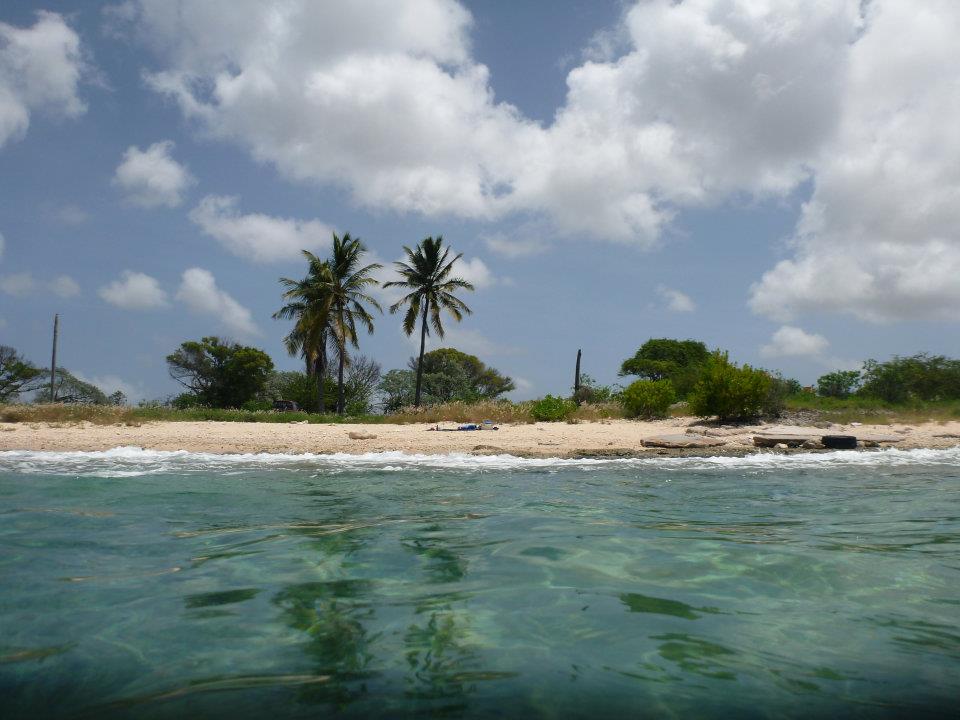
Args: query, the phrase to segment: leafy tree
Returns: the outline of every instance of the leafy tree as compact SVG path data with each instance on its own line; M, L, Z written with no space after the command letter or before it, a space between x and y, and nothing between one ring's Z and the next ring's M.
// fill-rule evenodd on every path
M487 366L477 357L452 348L441 348L424 354L420 360L411 358L407 366L412 370L422 369L426 392L436 402L445 402L455 400L471 401L485 399L493 399L516 388L512 379L502 375L495 369Z
M452 348L442 348L424 354L422 360L411 358L407 370L393 370L385 375L378 388L382 398L382 404L386 412L393 412L401 407L413 404L416 394L417 367L422 368L421 383L421 402L427 404L432 404L455 401L470 402L495 398L516 388L512 380L481 361L477 357Z
M670 379L679 396L684 397L690 392L710 357L710 353L702 342L691 340L679 340L660 338L649 340L638 349L634 356L624 361L619 372L620 376L637 375L642 379L655 380Z
M381 312L380 304L367 293L367 289L378 284L370 274L383 266L375 263L360 267L360 263L366 249L359 239L351 238L347 232L342 238L333 234L332 253L329 261L330 273L329 294L330 324L337 349L338 361L337 385L338 389L337 412L342 415L345 411L345 395L344 372L347 361L347 343L358 349L357 323L362 324L372 335L374 328L372 316L363 304L367 303Z
M421 331L420 348L416 370L414 405L419 406L421 402L422 379L424 370L423 364L426 335L430 332L428 328L428 316L435 333L441 340L444 336L440 310L444 309L458 322L462 320L463 314L472 314L470 308L452 293L459 289L474 291L473 285L459 277L451 277L454 265L462 256L462 252L448 261L450 248L443 248L442 235L435 238L427 237L418 244L415 250L404 246L408 262L397 262L395 267L404 280L385 283L384 287L401 287L411 291L389 309L392 315L406 304L407 310L403 322L403 328L408 337L415 330L418 316L421 320Z
M929 401L959 399L960 395L960 360L922 353L909 357L896 356L891 360L883 363L873 360L866 360L863 369L863 384L860 390L860 394L879 398L891 403L899 403L914 399Z
M111 405L118 406L124 406L128 404L128 399L126 395L122 391L118 390L111 394L107 398L107 403Z
M44 372L22 357L13 347L0 345L0 402L6 402L17 399L20 393L32 391L37 388L42 379Z
M580 387L578 391L575 391L573 398L578 405L584 403L604 403L619 400L622 392L622 387L617 384L613 385L601 385L591 376L585 372L580 374Z
M266 382L260 397L271 402L278 400L289 400L297 403L300 408L308 412L324 412L327 405L335 407L337 390L335 382L328 376L323 377L323 386L318 386L319 375L296 371L281 371L271 373ZM322 395L319 388L322 387Z
M263 390L273 366L272 360L266 353L259 349L224 341L217 337L210 336L198 341L186 341L173 353L167 356L166 360L171 377L189 390L200 404L218 408L238 408Z
M704 368L699 379L688 397L690 408L693 413L702 417L716 415L721 423L730 419L738 419L754 417L760 414L769 395L772 379L766 372L746 365L739 367L729 361L728 353L718 350L713 353Z
M655 381L647 380L637 380L624 389L621 397L621 401L627 414L631 417L654 418L665 417L669 408L676 400L676 393L670 380L664 379Z
M381 406L384 413L395 413L403 407L413 404L415 395L416 373L410 370L403 370L395 369L386 373L381 380L377 388L381 397Z
M81 380L65 369L57 367L55 385L53 398L51 398L49 383L50 371L43 371L42 375L45 382L41 384L33 402L42 403L59 402L67 404L79 404L102 405L112 404L104 392L94 385L85 381Z
M824 397L847 398L853 393L861 378L860 371L850 370L848 371L837 371L826 374L817 379L817 394Z

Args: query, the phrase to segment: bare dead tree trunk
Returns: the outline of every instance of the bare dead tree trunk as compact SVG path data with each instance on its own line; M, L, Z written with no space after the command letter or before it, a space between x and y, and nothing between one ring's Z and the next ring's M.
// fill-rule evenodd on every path
M580 385L580 373L582 349L578 349L576 360L574 388L574 399L579 406L580 403L579 397Z
M50 398L52 403L56 401L56 390L55 386L56 376L57 346L58 341L59 315L55 313L53 333L51 369L50 390Z

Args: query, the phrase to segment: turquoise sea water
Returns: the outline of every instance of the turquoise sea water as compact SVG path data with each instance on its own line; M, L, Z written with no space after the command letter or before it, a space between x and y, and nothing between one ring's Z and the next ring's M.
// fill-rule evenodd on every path
M105 453L0 453L0 714L3 718L358 717L957 717L960 699L960 450L631 461L525 461L509 458L366 456L210 456L122 449Z

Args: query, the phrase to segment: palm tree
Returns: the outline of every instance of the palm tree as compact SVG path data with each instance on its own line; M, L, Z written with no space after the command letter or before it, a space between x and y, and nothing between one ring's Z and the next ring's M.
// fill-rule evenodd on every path
M454 265L462 256L462 252L448 261L450 248L443 248L442 235L436 238L428 237L419 243L415 250L404 246L408 262L396 262L395 267L404 280L387 282L384 287L398 286L411 291L389 309L392 315L404 305L408 306L403 323L405 334L412 335L419 315L422 319L420 349L417 366L415 398L415 407L420 405L425 338L428 333L428 317L439 339L444 337L444 330L441 321L440 309L446 309L459 323L464 313L472 314L470 308L452 293L457 289L474 290L473 285L459 277L450 277Z
M337 412L342 415L345 409L344 384L344 367L348 360L347 343L358 349L357 323L363 325L371 335L374 329L373 318L364 306L365 302L382 312L379 303L367 293L367 288L379 284L370 274L383 266L375 263L360 267L361 258L366 249L359 238L351 238L347 232L342 238L333 233L332 254L328 261L330 276L326 289L329 295L329 316L332 333L338 356L338 389Z
M337 349L336 344L332 342L333 336L331 318L332 296L329 289L333 281L331 269L328 261L324 261L304 249L303 254L308 262L308 273L302 280L280 278L280 282L286 289L282 297L289 302L273 315L274 319L294 319L296 324L283 340L289 355L299 355L304 359L307 376L316 376L318 387L318 409L321 414L325 412L324 380L327 371L328 347L332 345Z

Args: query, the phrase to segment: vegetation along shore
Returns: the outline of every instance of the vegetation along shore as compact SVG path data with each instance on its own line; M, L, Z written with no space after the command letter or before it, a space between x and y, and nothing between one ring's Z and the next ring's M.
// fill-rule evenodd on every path
M419 334L419 352L405 367L384 372L378 362L358 353L361 331L374 332L374 312L383 311L371 293L378 264L365 263L364 243L348 234L334 237L326 260L304 250L308 270L302 279L280 278L282 303L274 318L292 323L284 342L288 353L303 361L303 371L278 371L266 351L213 336L184 341L165 358L170 376L184 388L180 394L131 407L121 392L109 395L63 368L42 370L9 346L0 347L0 449L101 450L123 445L216 452L370 452L377 451L506 453L541 456L627 455L654 452L740 453L760 447L783 451L820 449L824 435L856 436L860 446L949 447L960 441L960 360L926 354L865 361L860 370L839 370L822 375L812 387L769 370L733 362L727 352L694 340L648 339L618 369L625 384L601 385L580 370L579 358L569 391L517 403L502 397L516 388L512 379L475 356L450 347L426 352L426 336L444 337L443 316L459 322L472 311L458 295L474 288L454 271L459 258L439 238L427 237L396 262L397 280L385 284L405 293L388 310L401 315L405 334ZM475 425L489 432L457 431L463 425Z

